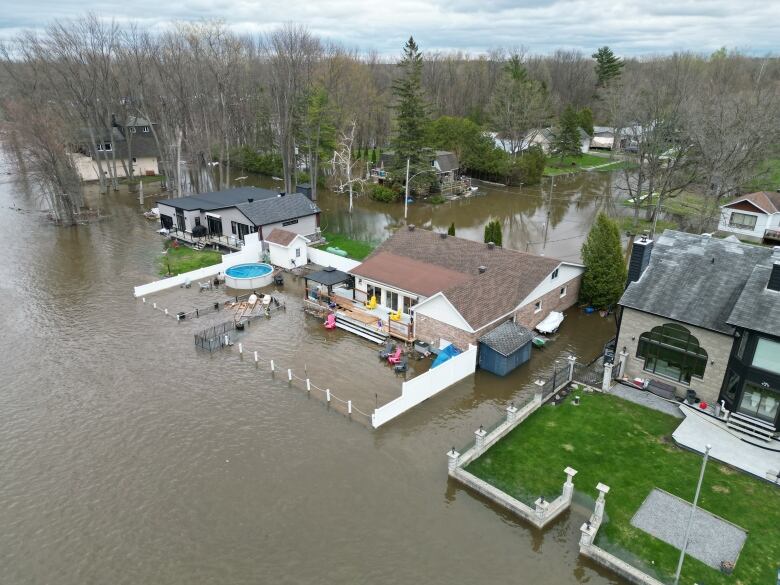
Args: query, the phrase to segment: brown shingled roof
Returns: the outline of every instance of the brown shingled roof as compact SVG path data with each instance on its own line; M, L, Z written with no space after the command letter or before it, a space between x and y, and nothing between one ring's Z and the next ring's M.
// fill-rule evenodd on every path
M442 238L440 234L428 230L401 228L377 248L369 258L352 272L358 275L425 296L430 296L436 292L442 292L472 327L476 330L510 312L526 297L560 264L559 260L498 247L491 249L485 244L450 236ZM486 268L484 273L479 272L480 265Z
M780 212L780 193L764 191L752 193L743 195L735 199L725 206L729 206L737 202L745 200L749 201L768 213L772 214Z
M277 244L284 246L288 246L295 238L297 234L293 232L279 228L274 228L264 239L269 242Z

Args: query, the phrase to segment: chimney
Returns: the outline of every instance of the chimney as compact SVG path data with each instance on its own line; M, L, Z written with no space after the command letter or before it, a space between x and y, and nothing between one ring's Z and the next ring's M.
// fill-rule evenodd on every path
M482 265L483 266L479 266L478 269L479 274L483 274L486 272L487 268L486 266Z
M487 243L487 248L491 250L495 248L495 243L491 241Z
M255 200L252 198L248 198L248 202L251 203Z
M446 239L448 235L446 232L441 232L440 234L440 238L442 239Z
M626 287L632 282L639 280L639 279L649 263L653 245L653 240L648 238L644 233L638 241L634 240L628 267L628 277Z
M767 287L768 290L776 291L780 292L780 246L775 246L773 249L772 259L773 263L768 282Z
M279 197L284 197L286 194L286 192L282 191L279 192Z
M413 224L409 224L408 226L408 230L410 231L414 231L415 227L415 225Z

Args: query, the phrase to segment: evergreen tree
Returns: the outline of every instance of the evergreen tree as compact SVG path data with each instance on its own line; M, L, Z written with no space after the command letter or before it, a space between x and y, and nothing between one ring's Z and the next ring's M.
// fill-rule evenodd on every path
M423 61L422 54L414 40L411 36L403 48L403 57L397 65L400 71L399 77L393 84L392 88L395 99L394 107L396 115L395 131L391 141L391 145L394 151L393 166L395 170L405 170L407 160L409 158L413 174L422 169L425 162L425 157L423 153L427 114L425 101L421 82Z
M578 113L578 124L589 136L593 136L594 131L593 114L592 110L587 107L583 107Z
M625 63L616 56L608 46L600 47L592 56L596 61L595 69L597 77L597 87L604 87L613 79L617 78L621 74L621 70Z
M581 139L579 129L579 116L571 106L567 106L559 121L559 126L556 130L552 145L552 150L562 158L566 156L581 156Z
M375 146L372 150L371 155L371 161L372 165L376 165L378 161L377 152L377 150Z
M455 226L454 222L452 222L448 229L448 232L447 232L449 236L455 236L456 234Z
M493 242L497 246L502 246L502 230L500 222L497 220L491 220L485 225L484 232L484 243Z
M599 213L582 248L582 258L585 268L580 295L583 300L598 308L608 308L616 305L623 293L627 277L627 270L624 261L619 229L616 222L603 213Z

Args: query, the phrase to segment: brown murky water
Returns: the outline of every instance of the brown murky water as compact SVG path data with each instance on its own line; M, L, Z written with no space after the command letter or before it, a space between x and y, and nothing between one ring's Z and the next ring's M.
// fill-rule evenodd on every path
M533 530L447 480L445 450L468 441L479 424L492 424L539 372L568 351L589 359L613 333L610 321L571 311L557 340L524 367L503 380L481 372L375 433L237 358L236 347L209 355L193 348L194 322L178 324L132 298L132 286L153 279L161 243L133 197L125 192L91 200L111 212L104 222L71 229L52 228L34 211L35 205L0 169L0 309L3 327L0 343L0 582L11 584L373 583L616 583L577 556L577 542L584 513L575 509L543 534ZM250 346L293 365L305 360L315 382L371 397L374 388L392 388L398 381L375 361L375 347L342 333L328 337L316 319L305 317L291 302L287 312L252 326ZM413 204L409 221L438 228L455 221L460 236L479 237L482 223L493 216L505 219L505 244L520 247L539 240L546 212L539 192L499 192L434 208ZM546 254L566 257L576 253L580 241L567 239L583 232L609 186L605 174L556 185ZM322 197L327 225L377 239L398 221L398 211L361 201L352 217L342 217L343 196ZM196 290L171 292L170 303L199 303ZM297 296L293 282L280 294Z

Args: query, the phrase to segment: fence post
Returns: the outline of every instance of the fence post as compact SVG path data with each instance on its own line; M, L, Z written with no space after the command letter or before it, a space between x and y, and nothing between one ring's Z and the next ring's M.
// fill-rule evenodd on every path
M145 297L142 297L142 302L145 303L146 303L146 301Z
M543 399L543 390L545 383L543 380L537 380L533 383L538 386L538 391L535 392L534 397L534 401L537 403L541 403Z
M348 413L351 417L352 411L352 401L350 400L348 400L347 405L348 409Z
M601 388L603 392L609 392L611 387L612 379L612 374L613 364L611 363L604 364L604 369L602 383L602 388Z
M331 394L329 389L326 389L326 399L327 403L330 403L331 401Z
M310 393L311 389L311 385L310 380L309 378L306 378L306 387L307 393Z
M270 366L272 374L276 373L275 372L275 370L274 359L270 360Z
M289 367L287 371L288 375L288 384L291 385L292 383L292 371Z
M254 359L255 363L258 363L258 352L256 351L254 351Z
M510 405L506 409L506 422L510 424L515 421L518 410L514 405L514 403L510 403Z
M243 346L241 342L239 342L238 346L240 355L243 355Z
M535 510L537 517L539 525L543 525L545 519L549 508L549 502L546 501L542 495L535 502Z
M153 309L157 309L157 303L155 302L153 302Z
M168 313L168 309L166 307L164 310L164 313L167 317Z
M574 369L576 361L576 357L572 355L567 357L567 359L569 362L569 371L568 378L569 382L573 382L574 373Z
M448 472L451 473L458 467L458 463L460 454L455 450L454 445L451 450L447 452L448 462Z
M593 543L597 528L593 526L590 520L587 520L581 527L581 536L579 544L581 549L590 547Z
M605 506L605 495L610 491L610 487L602 483L598 483L597 488L599 495L596 501L592 518L593 523L600 525L603 517Z
M479 428L475 433L475 445L477 452L481 452L484 447L485 437L487 433L481 424Z
M564 471L567 476L567 478L564 484L562 493L565 500L570 503L572 498L573 492L573 477L577 474L577 470L567 466Z

